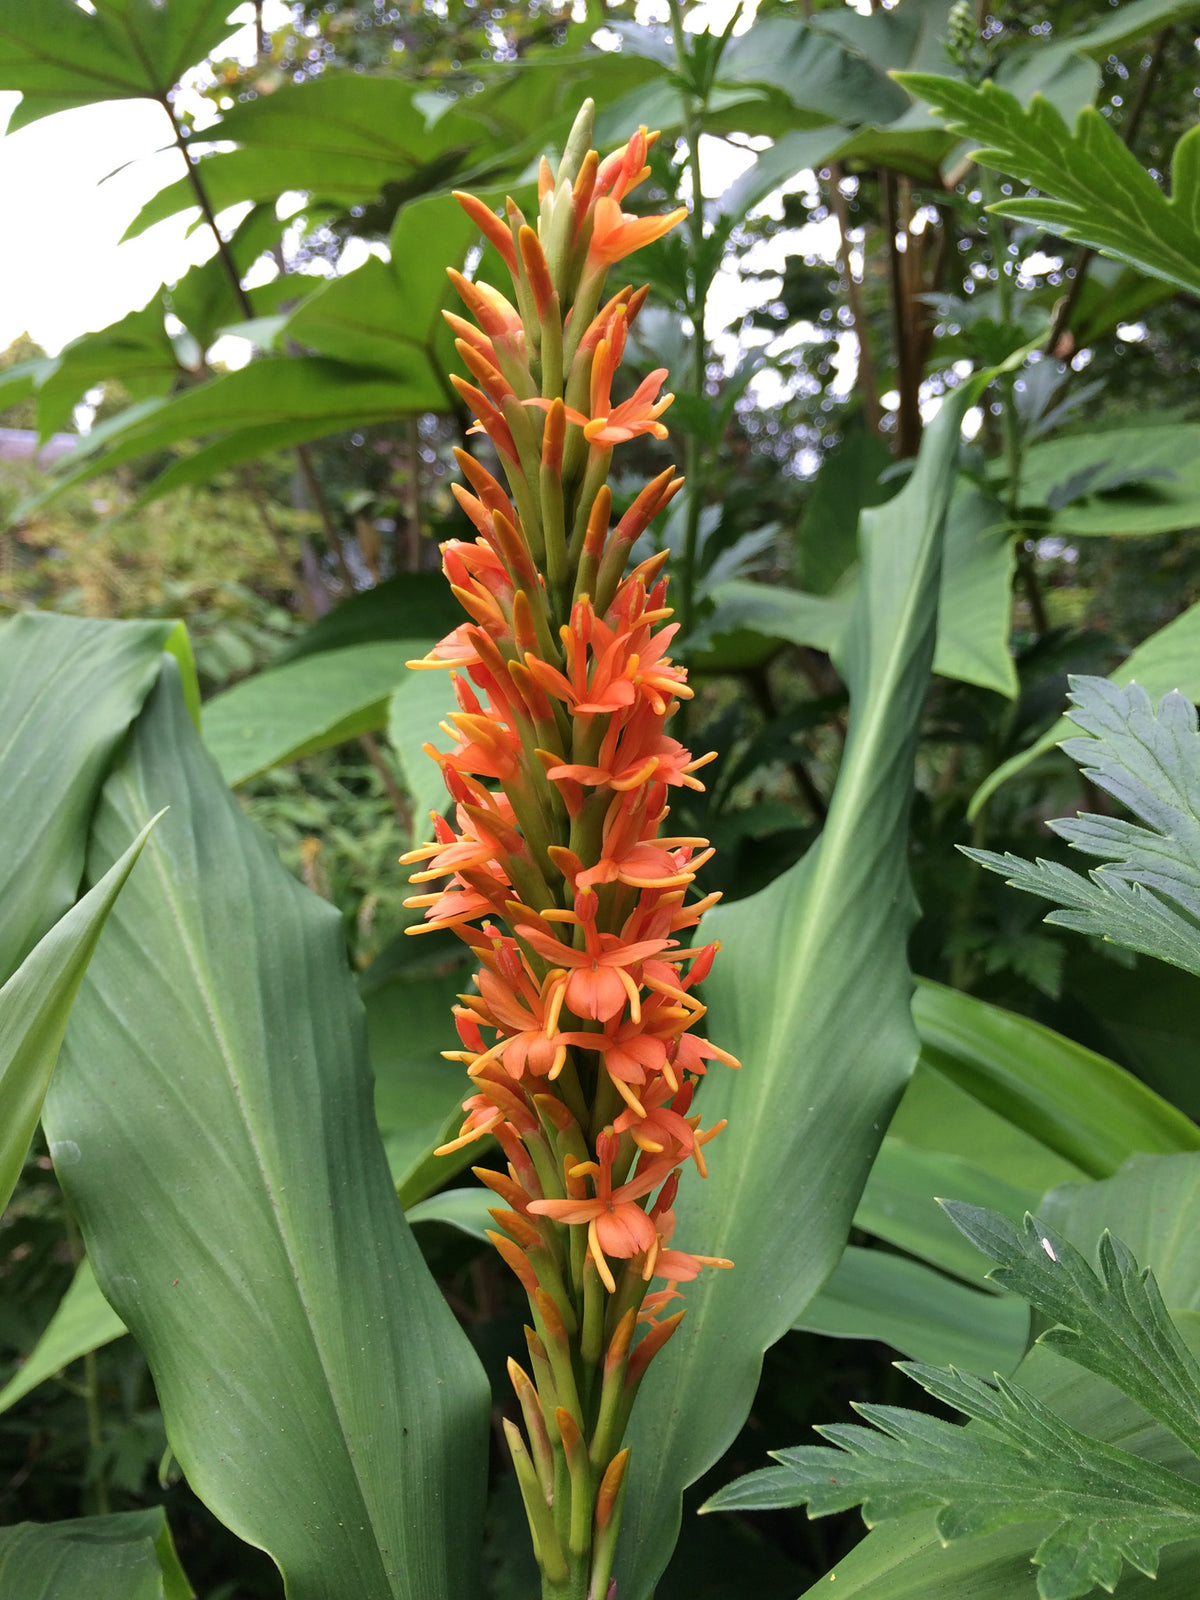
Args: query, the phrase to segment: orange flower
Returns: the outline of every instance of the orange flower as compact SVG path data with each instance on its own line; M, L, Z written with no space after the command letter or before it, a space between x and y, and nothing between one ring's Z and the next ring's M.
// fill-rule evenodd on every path
M588 254L589 266L609 266L662 237L688 214L685 206L663 215L639 217L622 212L618 200L605 195L596 202L593 231Z
M658 1187L674 1164L668 1157L642 1163L633 1179L614 1189L612 1185L612 1164L619 1150L619 1141L610 1129L597 1137L597 1162L581 1163L573 1168L572 1177L592 1176L596 1194L591 1200L539 1200L529 1203L529 1211L561 1223L588 1226L588 1250L610 1294L617 1289L606 1256L625 1260L654 1248L658 1238L657 1226L638 1201Z

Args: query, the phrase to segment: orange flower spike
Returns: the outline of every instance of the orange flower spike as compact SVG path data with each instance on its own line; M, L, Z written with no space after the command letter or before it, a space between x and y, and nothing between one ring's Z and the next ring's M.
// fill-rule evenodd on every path
M518 1278L528 1295L532 1296L540 1289L537 1276L521 1248L506 1236L493 1230L486 1230L486 1236L506 1263Z
M511 521L516 521L516 513L511 501L493 475L479 462L466 451L457 446L453 453L460 470L481 502L492 512L500 511Z
M517 260L509 228L477 197L461 191L453 191L453 197L492 245L499 251L510 271L515 275L517 271Z
M572 189L572 197L575 213L575 231L577 237L596 189L601 164L597 152L590 150L585 157Z

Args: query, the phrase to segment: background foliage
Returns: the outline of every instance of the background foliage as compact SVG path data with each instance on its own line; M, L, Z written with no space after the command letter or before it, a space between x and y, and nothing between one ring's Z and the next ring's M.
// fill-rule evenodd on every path
M457 620L437 571L437 542L465 531L447 488L466 418L451 387L445 265L476 265L475 237L447 190L529 197L534 162L591 94L606 144L643 122L660 128L650 204L703 195L687 226L634 260L652 300L638 322L639 361L672 368L671 441L630 445L628 484L682 453L691 487L655 536L671 545L682 650L697 688L686 737L719 757L676 821L719 847L697 889L721 889L728 964L710 1000L748 1066L728 1092L734 1127L707 1189L680 1200L719 1219L739 1268L690 1303L709 1331L665 1356L641 1403L621 1596L780 1596L803 1594L835 1565L850 1594L949 1594L984 1567L949 1567L926 1518L869 1536L849 1512L812 1524L797 1508L696 1518L702 1501L857 1401L943 1410L890 1364L896 1354L1020 1380L1099 1438L1128 1438L1141 1423L1098 1387L1083 1391L1029 1343L1029 1307L985 1277L989 1259L932 1204L942 1194L1019 1219L1032 1208L1090 1256L1105 1225L1156 1271L1175 1315L1195 1314L1200 1275L1152 1231L1153 1201L1190 1229L1200 1106L1191 1046L1200 1018L1197 975L1068 931L954 847L1062 864L1073 834L1044 824L1086 807L1120 835L1120 793L1058 751L1070 672L1200 697L1200 434L1196 306L1195 5L1173 1L865 5L769 0L715 32L706 13L673 3L654 22L634 5L302 5L235 58L227 3L0 0L0 86L24 93L11 127L111 96L156 102L178 174L128 225L131 236L178 212L209 232L213 254L138 310L51 355L18 340L0 370L3 427L49 439L92 425L51 467L0 459L1 727L17 727L31 674L45 690L28 757L43 776L5 823L14 885L4 979L114 861L184 775L90 969L46 1115L0 1230L0 1522L101 1517L150 1594L182 1594L160 1507L191 1585L208 1600L280 1595L271 1549L297 1595L320 1592L301 1523L232 1487L179 1382L180 1327L211 1320L228 1371L255 1341L244 1282L171 1309L176 1247L164 1236L155 1293L130 1291L107 1177L161 1135L111 1128L97 1169L61 1156L104 1121L82 1065L153 951L172 996L191 992L145 886L151 865L195 910L184 944L214 963L248 877L292 909L258 941L263 965L229 1028L266 1030L300 969L354 1017L343 946L366 1017L339 1071L359 1084L354 1130L325 1125L330 1162L362 1146L362 1188L331 1221L359 1275L319 1294L361 1305L388 1294L368 1269L387 1260L442 1329L482 1464L483 1370L502 1409L505 1357L521 1343L519 1293L481 1239L481 1190L430 1152L458 1111L447 1011L466 976L450 939L407 940L401 853L441 801L419 749L445 711L444 686L403 666ZM230 1152L279 1141L264 1185L303 1190L313 1218L325 1213L299 1127L255 1109L252 1077L209 1104L210 1159L259 1182ZM533 1583L514 1483L498 1451L472 1490L489 1596L524 1596ZM342 1461L319 1492L372 1508L344 1555L386 1594L387 1516ZM987 1539L989 1597L1038 1593L1021 1525ZM1128 233L1115 171L1154 244L1178 236L1175 271L1102 253ZM319 1250L299 1198L291 1233L255 1235L254 1252ZM364 1097L368 1059L383 1151L414 1231L394 1219ZM371 1380L405 1396L407 1354L375 1350ZM200 1132L179 1120L171 1182L185 1185ZM200 868L174 819L192 807L212 851ZM230 329L253 342L253 360L223 369L217 339ZM85 677L96 696L64 724L54 696ZM292 1308L306 1350L345 1336ZM1080 154L1094 163L1090 193L1054 186ZM141 1052L149 1102L160 1092L165 1047ZM43 836L34 823L73 772L70 800ZM329 1436L370 1398L335 1393ZM29 1558L0 1534L0 1586ZM949 427L962 411L972 437L956 457ZM292 889L276 858L331 909Z

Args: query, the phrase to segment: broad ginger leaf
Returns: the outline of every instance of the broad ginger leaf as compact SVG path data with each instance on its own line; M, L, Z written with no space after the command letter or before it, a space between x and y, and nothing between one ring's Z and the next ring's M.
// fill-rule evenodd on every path
M1001 1214L949 1200L942 1206L961 1231L998 1265L987 1277L1022 1296L1054 1323L1038 1340L1119 1387L1200 1457L1200 1368L1166 1310L1153 1273L1140 1270L1129 1248L1106 1230L1099 1243L1099 1276L1076 1247L1028 1214L1020 1230Z
M863 1405L854 1407L874 1428L839 1424L817 1429L838 1448L803 1446L771 1453L780 1465L733 1482L708 1501L704 1510L762 1510L807 1503L811 1517L861 1506L868 1526L920 1510L936 1509L937 1532L945 1543L1024 1522L1056 1523L1034 1550L1040 1600L1076 1600L1099 1586L1112 1592L1126 1563L1150 1577L1156 1573L1161 1546L1200 1535L1200 1487L1173 1471L1091 1438L1070 1426L1028 1392L1000 1378L996 1387L965 1373L903 1363L900 1367L931 1394L977 1422L971 1430L900 1407Z
M964 853L989 869L1004 874L1010 885L1055 901L1068 909L1052 911L1044 920L1095 935L1200 974L1200 738L1195 707L1177 690L1163 696L1157 715L1146 692L1135 682L1122 688L1103 678L1071 677L1071 720L1089 736L1064 740L1062 748L1083 767L1084 775L1129 807L1148 827L1123 819L1086 813L1049 824L1075 848L1108 859L1086 877L1061 864L1042 860L1030 864L1016 856L964 848Z
M1016 197L992 207L993 211L1047 229L1189 291L1200 292L1200 128L1193 128L1179 140L1173 156L1170 200L1094 106L1080 111L1073 133L1050 102L1036 94L1026 108L1014 96L991 81L978 85L936 74L896 74L900 83L928 102L950 128L981 144L974 159L1034 185L1041 195Z

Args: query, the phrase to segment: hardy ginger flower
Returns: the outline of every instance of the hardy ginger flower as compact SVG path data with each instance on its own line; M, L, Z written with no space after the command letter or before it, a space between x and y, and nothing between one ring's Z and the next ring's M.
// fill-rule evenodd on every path
M620 1441L645 1366L680 1324L677 1284L729 1262L674 1249L674 1196L684 1163L706 1172L704 1149L722 1125L705 1128L692 1100L708 1061L739 1064L695 1031L705 1010L693 991L712 965L715 946L688 947L685 938L715 897L697 897L693 878L711 853L705 839L666 833L671 788L701 788L698 761L666 728L690 688L667 654L673 636L660 555L629 568L631 547L682 486L671 467L649 482L614 525L607 476L613 452L640 435L665 438L665 370L654 371L624 401L612 399L629 329L646 295L628 288L600 303L608 267L675 225L684 211L641 219L622 212L624 198L647 176L646 155L656 136L642 129L603 162L590 148L591 105L578 118L557 173L543 160L535 226L509 201L502 219L471 195L457 197L512 275L512 294L450 274L469 317L448 316L467 376L452 380L498 457L503 483L470 454L457 452L465 483L454 493L477 538L443 545L444 570L467 618L416 667L451 671L458 708L442 726L447 748L425 747L441 767L453 804L453 822L434 817L434 840L404 857L433 888L408 902L425 910L422 929L453 928L480 960L474 992L462 994L454 1016L471 1085L462 1130L445 1151L494 1137L508 1170L475 1169L499 1200L492 1240L529 1295L531 1375L509 1363L526 1430L505 1423L548 1597L605 1600L628 1456Z

